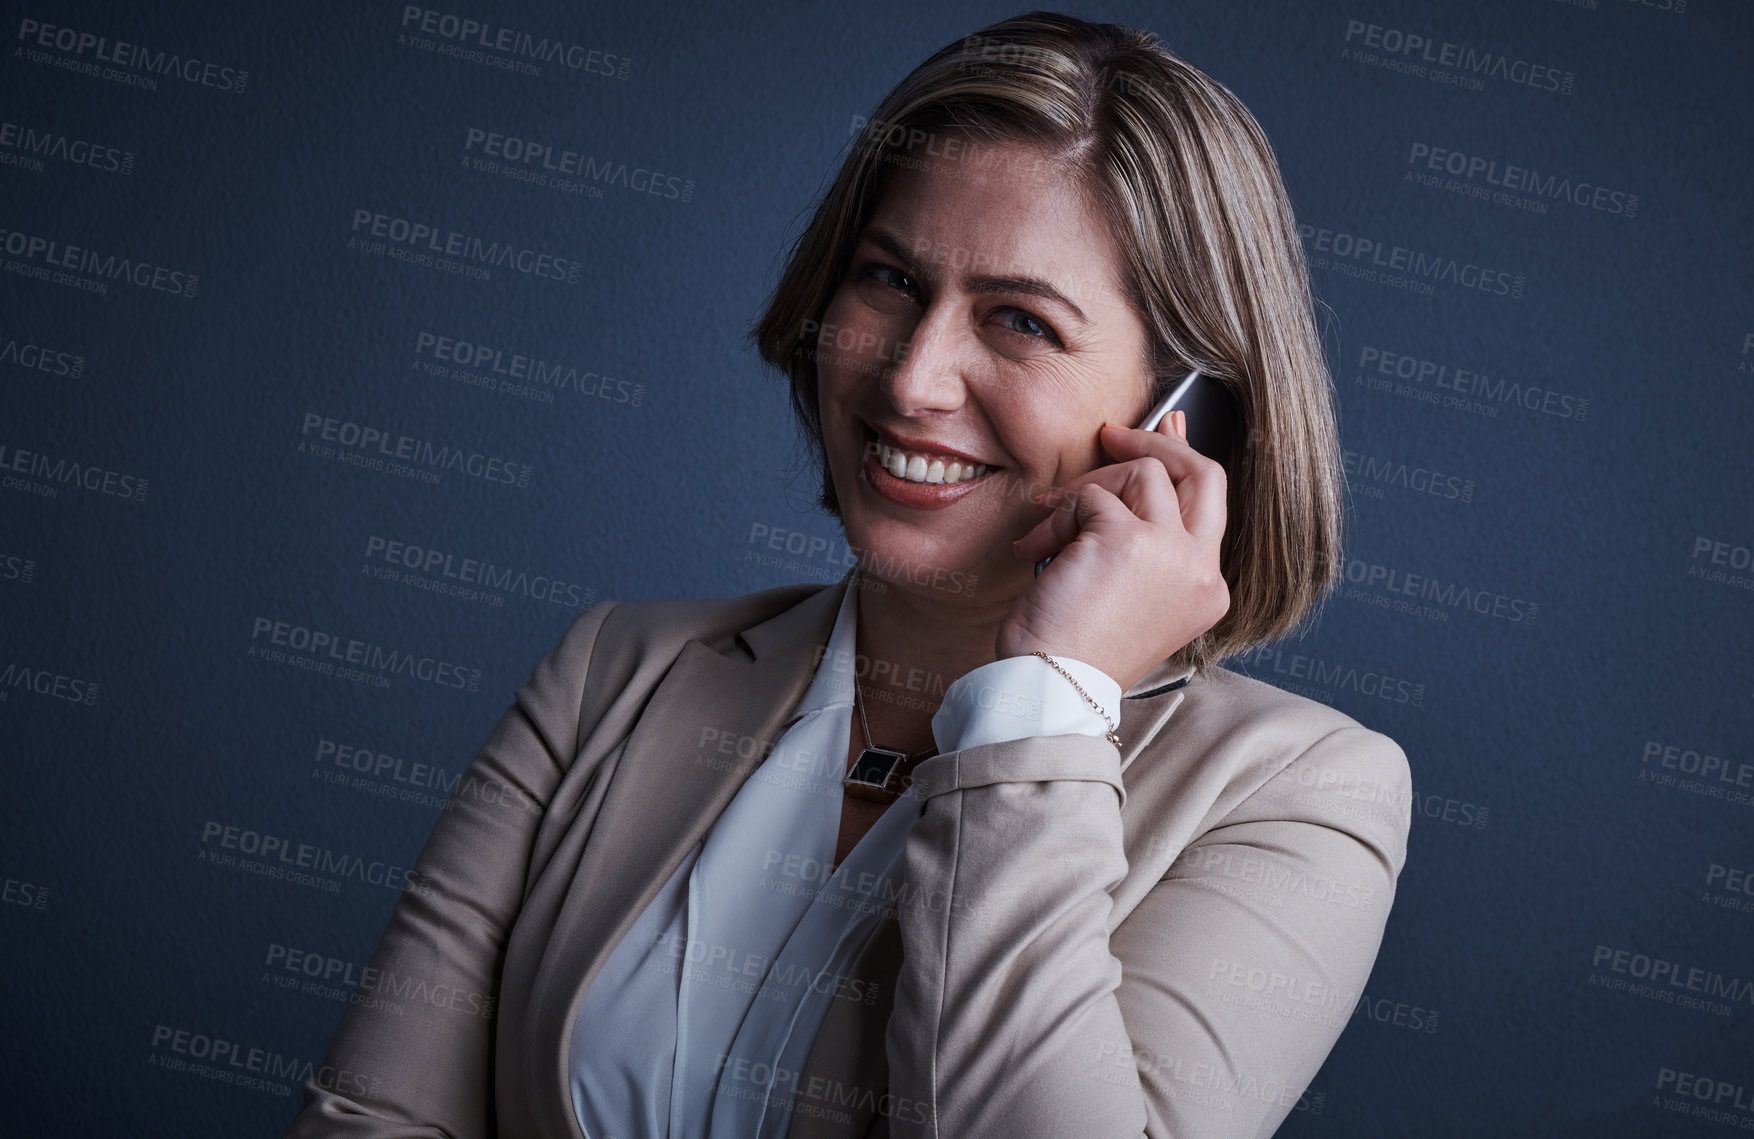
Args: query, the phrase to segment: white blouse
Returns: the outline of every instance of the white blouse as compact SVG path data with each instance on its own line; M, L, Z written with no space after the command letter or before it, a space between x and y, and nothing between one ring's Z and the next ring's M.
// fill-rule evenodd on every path
M815 677L775 745L704 838L683 860L618 944L581 999L569 1043L573 1106L586 1139L785 1139L791 1118L793 1087L833 999L877 1001L845 975L884 917L904 896L902 855L919 803L911 789L891 804L837 868L834 864L853 705L858 589L848 588ZM996 660L951 683L931 724L940 753L1036 735L1103 734L1109 727L1061 675L1037 656ZM1122 693L1116 681L1092 666L1060 656L1059 662L1118 722Z

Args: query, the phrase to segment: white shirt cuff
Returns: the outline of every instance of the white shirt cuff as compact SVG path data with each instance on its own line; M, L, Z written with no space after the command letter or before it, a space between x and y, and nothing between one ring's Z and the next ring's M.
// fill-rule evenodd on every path
M1000 659L966 673L950 685L931 724L939 753L1036 736L1083 734L1103 738L1110 726L1064 677L1042 658L1031 655ZM1117 730L1123 693L1118 683L1097 667L1059 655L1055 659L1114 720Z

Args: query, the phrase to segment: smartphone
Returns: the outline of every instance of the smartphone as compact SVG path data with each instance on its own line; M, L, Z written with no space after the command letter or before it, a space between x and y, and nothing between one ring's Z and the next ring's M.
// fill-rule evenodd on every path
M1182 409L1187 415L1188 442L1197 452L1229 468L1233 461L1235 442L1240 434L1240 416L1234 399L1224 384L1201 374L1197 369L1190 372L1147 415L1138 426L1143 430L1154 430L1169 412ZM1036 563L1035 573L1038 577L1056 555L1050 555Z

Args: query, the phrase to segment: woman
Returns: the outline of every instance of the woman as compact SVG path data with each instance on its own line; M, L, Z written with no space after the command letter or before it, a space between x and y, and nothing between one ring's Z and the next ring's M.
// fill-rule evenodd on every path
M1224 671L1218 661L1295 629L1334 581L1341 478L1330 397L1293 221L1266 141L1233 95L1138 32L1040 13L999 23L929 58L884 100L797 244L755 339L782 372L824 469L823 506L840 517L861 566L835 587L785 587L723 602L599 603L577 620L489 739L435 830L327 1058L337 1079L312 1082L292 1135L742 1136L1250 1136L1270 1133L1293 1108L1347 1021L1373 962L1406 848L1407 763L1394 743L1328 708ZM1196 367L1232 391L1248 429L1227 470L1188 447L1182 415L1149 432L1129 428L1171 383Z

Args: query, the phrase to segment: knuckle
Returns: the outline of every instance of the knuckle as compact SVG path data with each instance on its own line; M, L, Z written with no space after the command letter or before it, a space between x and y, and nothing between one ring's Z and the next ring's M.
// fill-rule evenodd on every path
M1138 469L1139 478L1159 486L1166 485L1173 485L1173 480L1169 470L1165 464L1160 461L1153 460L1141 464Z
M1162 552L1158 538L1147 526L1128 527L1121 540L1121 548L1124 554L1130 557L1160 558Z

